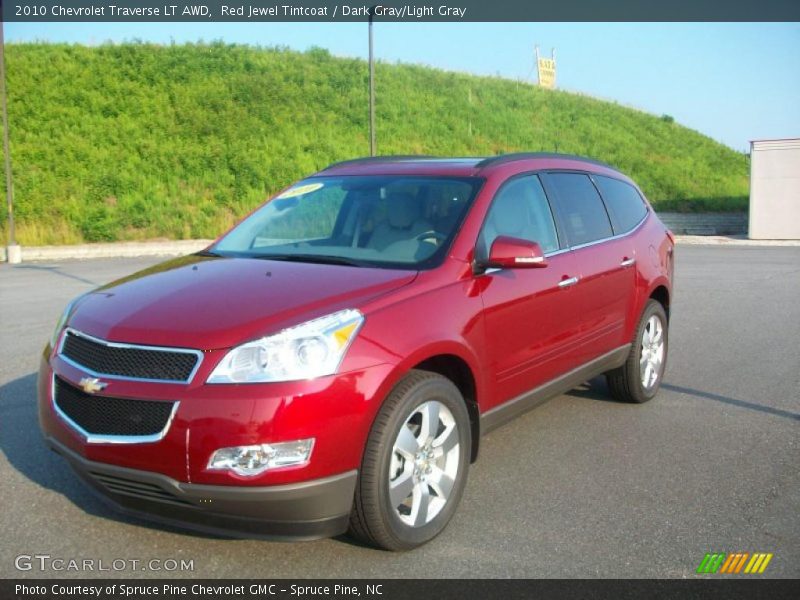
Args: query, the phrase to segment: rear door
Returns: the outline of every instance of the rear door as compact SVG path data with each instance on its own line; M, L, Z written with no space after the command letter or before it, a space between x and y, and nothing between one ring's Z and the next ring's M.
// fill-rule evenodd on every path
M579 344L575 351L575 359L580 364L588 362L624 344L625 320L635 292L634 250L630 239L615 237L608 211L590 176L580 172L549 172L544 179L552 193L557 215L574 258L578 280L574 285L577 307L575 317L579 324Z
M627 302L627 327L628 337L638 321L639 315L632 312L638 304L636 294L641 292L641 280L637 282L637 278L641 278L641 267L639 261L651 259L648 255L648 246L642 244L642 239L636 232L647 216L649 210L644 200L637 189L626 181L606 176L592 175L593 180L602 197L610 217L614 234L619 241L618 247L623 250L623 260L631 271L636 289L632 290Z
M494 392L494 406L524 393L575 367L572 353L579 330L575 315L579 312L578 298L569 282L576 274L572 254L561 247L550 205L537 175L524 175L511 178L499 189L487 214L476 248L476 258L485 258L495 238L502 235L538 242L547 256L548 266L544 268L512 269L491 269L479 276L488 279L482 287L486 331L486 351Z

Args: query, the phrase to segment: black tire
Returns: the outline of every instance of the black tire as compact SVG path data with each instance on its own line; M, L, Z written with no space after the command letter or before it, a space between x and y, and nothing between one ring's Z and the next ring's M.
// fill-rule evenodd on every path
M464 400L458 389L449 379L434 373L414 370L404 377L391 392L378 413L368 439L356 487L353 509L351 513L349 532L351 536L369 545L392 551L409 550L429 541L442 532L456 511L467 480L471 440L470 420ZM450 467L457 465L452 487L443 505L428 523L415 526L407 523L389 499L390 468L400 465L404 473L406 468L413 469L416 477L416 462L408 460L408 465L393 449L402 427L410 428L408 419L420 418L420 436L422 436L422 412L426 403L434 400L447 408L456 428L449 435L458 440L458 451L453 447L448 457ZM435 492L433 484L424 483L432 498L439 497ZM436 419L436 429L443 438L445 429L440 429L440 420Z
M666 365L668 352L668 322L666 313L663 306L657 301L650 299L647 303L640 319L628 357L622 366L606 373L607 382L611 395L618 401L634 403L643 403L652 399L657 393L660 387ZM643 334L652 316L658 318L662 326L663 344L663 357L659 366L655 382L647 387L643 383L640 368L640 362L642 358Z

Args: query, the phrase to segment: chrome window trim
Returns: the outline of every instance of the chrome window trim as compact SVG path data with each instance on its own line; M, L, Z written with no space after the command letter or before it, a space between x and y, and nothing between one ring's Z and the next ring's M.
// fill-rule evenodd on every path
M619 233L610 237L603 238L575 246L568 246L565 248L560 248L551 252L545 252L543 257L548 258L561 254L565 254L574 250L579 250L605 242L609 242L613 240L617 240L635 232L643 225L650 213L649 207L642 220L638 222L634 228L624 233ZM505 270L498 267L492 267L486 270L480 275L489 275Z
M597 244L620 239L632 234L642 227L651 212L649 208L640 222L630 230L622 233L577 245L568 247L569 250L577 250L592 246Z
M201 365L203 358L203 352L195 349L142 345L107 341L84 333L68 326L61 336L57 353L60 358L69 364L93 376L116 380L157 383L180 384L188 384L192 382ZM175 380L144 378L116 375L94 371L64 355L63 349L68 334L76 335L108 347L146 350L166 352L194 354L198 359L187 379L183 380Z
M562 248L558 250L546 253L543 255L547 258L558 255L567 253L571 251L571 248L567 247L566 248Z
M163 439L168 431L172 423L180 403L179 401L174 401L172 409L163 429L159 433L139 436L121 435L93 434L88 432L79 425L63 412L58 405L56 398L56 387L55 382L56 376L54 373L51 378L50 394L51 396L51 403L57 415L69 426L83 437L86 443L95 444L103 443L110 444L127 444L150 443L157 442Z
M640 222L635 227L628 231L623 233L578 245L565 247L555 251L544 253L545 258L549 258L555 256L568 253L574 250L578 250L598 244L619 239L632 234L638 230L643 225L650 213L650 209L648 208L647 212ZM490 274L503 271L503 269L495 267L487 270L480 274L483 275Z

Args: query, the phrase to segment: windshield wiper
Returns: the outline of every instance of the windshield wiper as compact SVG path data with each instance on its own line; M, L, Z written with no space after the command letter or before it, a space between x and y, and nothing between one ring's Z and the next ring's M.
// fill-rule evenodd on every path
M222 257L222 255L207 249L206 250L202 250L195 253L194 254L194 255L204 257Z
M363 267L364 263L350 259L337 256L310 254L261 254L250 256L253 258L268 260L272 260L292 262L297 262L339 265L359 267Z

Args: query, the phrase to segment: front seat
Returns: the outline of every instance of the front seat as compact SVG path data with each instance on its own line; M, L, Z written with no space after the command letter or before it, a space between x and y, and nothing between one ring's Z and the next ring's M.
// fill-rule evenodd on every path
M400 246L408 246L408 252L403 252L403 254L413 255L421 242L415 238L421 234L433 230L431 223L422 217L421 205L411 193L394 192L387 196L387 219L376 227L366 247L380 251L384 251L390 246L399 242L406 242L398 245L394 248L401 250Z

